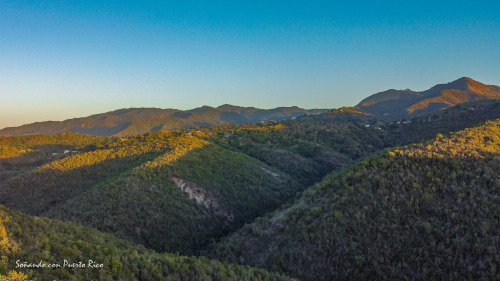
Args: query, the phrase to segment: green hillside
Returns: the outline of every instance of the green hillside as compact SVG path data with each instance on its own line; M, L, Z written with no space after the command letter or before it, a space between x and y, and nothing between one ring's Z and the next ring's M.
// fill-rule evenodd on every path
M92 150L62 157L12 177L0 184L0 203L27 213L72 221L91 226L160 251L168 251L195 254L203 246L261 215L276 208L300 191L302 187L286 174L242 153L226 149L198 137L179 132L159 132L122 139L106 139Z
M160 254L145 248L117 238L115 236L73 224L50 219L34 217L0 206L0 280L7 276L12 278L7 280L24 280L22 274L34 280L289 280L281 275L268 273L264 270L222 263L217 261L204 258L190 257L166 253ZM45 268L22 267L16 268L17 265L40 264L45 264ZM50 269L48 265L61 265ZM89 265L89 260L93 261L91 268ZM81 268L80 262L86 266ZM77 266L71 267L72 263ZM17 275L18 279L12 277Z
M433 141L423 142L387 151L382 155L359 163L337 174L333 173L307 191L293 203L248 225L212 248L212 256L225 260L263 267L305 280L494 280L500 279L498 250L500 246L500 198L499 194L500 170L500 119L475 128L463 130L447 137L440 135Z
M206 145L186 152L176 149L174 153L167 153L124 174L112 181L95 186L90 190L51 209L43 215L88 224L160 251L178 251L184 253L193 253L204 245L266 212L275 209L298 191L300 187L285 175L262 163L243 154L230 151L212 144Z
M11 178L0 184L0 202L9 206L34 215L40 215L54 205L64 201L90 188L97 183L111 179L126 171L151 159L172 148L176 139L173 134L164 134L164 138L156 138L152 135L140 136L125 140L119 139L106 139L97 145L92 145L87 152L83 150L76 153L61 153L55 156L47 155L50 162L35 168L23 174ZM73 138L78 139L80 135L73 134Z
M71 150L83 149L90 145L95 145L104 141L106 139L92 136L75 134L76 133L65 133L57 136L39 135L34 135L14 137L8 137L0 136L0 159L10 157L19 156L31 152L36 149L40 151L48 153L51 152L62 152L66 149L73 149Z

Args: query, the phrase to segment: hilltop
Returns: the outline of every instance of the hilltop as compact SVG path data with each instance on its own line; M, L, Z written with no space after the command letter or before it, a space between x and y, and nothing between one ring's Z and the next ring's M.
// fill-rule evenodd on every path
M134 108L122 109L80 118L75 118L62 121L54 121L38 122L15 127L9 127L0 130L0 136L15 136L44 134L51 135L69 132L99 136L126 136L161 131L198 127L205 127L223 124L238 124L287 120L309 115L316 115L330 111L326 109L305 109L294 106L290 107L279 107L272 109L261 109L253 107L244 107L225 104L218 107L204 106L189 110L150 108ZM408 90L389 90L372 95L362 100L353 110L367 115L362 118L369 119L371 115L390 120L412 117L428 113L436 112L457 104L482 100L500 99L500 87L492 85L486 85L467 77L463 77L450 83L437 85L425 91L419 92ZM348 112L344 116L344 121L351 120L354 112Z

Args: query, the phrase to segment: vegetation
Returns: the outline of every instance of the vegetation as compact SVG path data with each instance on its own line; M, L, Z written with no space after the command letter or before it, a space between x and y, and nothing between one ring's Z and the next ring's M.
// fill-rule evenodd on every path
M383 149L416 142L432 138L439 133L447 133L460 130L488 120L500 117L500 101L481 101L472 103L465 103L440 112L413 118L390 122L360 112L353 108L344 108L332 111L327 114L305 116L294 120L253 124L245 124L240 126L228 125L209 128L204 130L210 135L221 145L236 149L262 161L296 178L298 182L307 186L319 181L333 170L340 170L368 157Z
M301 186L285 174L263 163L244 154L222 148L199 137L188 135L182 132L156 132L124 139L104 138L89 151L58 158L27 172L10 178L0 185L0 203L27 213L77 222L95 227L162 252L167 251L193 254L209 243L261 215L278 207L301 190Z
M0 280L27 280L28 277L35 280L289 280L281 275L268 273L260 269L226 264L205 258L190 257L173 254L159 254L155 252L119 239L110 234L106 234L90 228L81 227L76 224L29 216L0 206L0 253L2 257L0 264ZM24 265L12 271L18 264ZM39 264L46 267L35 267Z
M331 174L320 183L307 190L296 202L258 220L242 229L213 247L212 256L225 260L263 267L305 280L415 280L496 280L500 278L498 250L500 246L500 199L498 185L500 181L500 119L474 128L461 131L446 137L439 135L432 141L419 143L386 151L383 155L363 161L337 174Z
M475 140L475 130L467 138L453 132L500 116L500 101L480 101L462 104L439 112L408 119L391 121L361 112L356 108L341 108L324 114L299 117L293 120L229 125L150 133L123 138L86 136L71 133L54 136L32 136L0 138L1 147L10 147L14 154L4 153L0 163L0 204L31 214L91 226L114 235L110 240L127 239L116 244L117 253L131 241L151 250L140 250L155 256L155 252L178 252L184 255L209 254L214 257L283 272L306 280L337 279L405 279L409 272L419 272L417 279L485 278L494 276L496 262L484 248L487 242L496 245L490 230L498 228L487 215L496 214L494 203L473 201L491 195L494 190L481 190L482 185L498 183L490 175L498 172L497 148L488 142L499 132L484 129L483 145ZM56 260L74 255L85 259L87 251L65 244L44 249L34 248L24 253L33 260L50 257ZM60 223L69 230L51 235L48 243L58 243L50 239L78 241L81 234L68 232L74 225L46 219L34 219L48 222L43 231L58 232L51 228ZM165 279L166 275L150 276L134 269L133 277L106 272L99 279ZM31 278L70 279L83 272L70 271L38 277L37 270L20 271ZM382 156L371 158L386 149L428 139L442 133L436 141L388 151ZM489 236L473 244L471 239L485 234L462 228L466 225L487 227ZM225 265L202 259L173 256L198 267L208 263L216 267ZM9 231L13 247L20 244L22 235L13 228ZM462 269L469 262L486 273L481 276ZM455 235L478 249L465 248L447 235ZM1 276L9 276L14 260L10 259ZM35 226L30 243L41 244ZM162 272L164 258L158 258L155 268ZM142 258L130 266L139 269L144 262ZM446 219L451 213L462 215L461 219ZM104 259L115 254L96 251ZM442 249L454 258L441 258ZM444 270L432 272L432 263ZM15 213L6 227L22 214ZM107 243L100 240L94 243L98 248ZM265 215L281 206L280 210L272 215ZM469 219L463 211L473 210ZM489 210L476 209L480 203ZM440 156L442 151L456 155ZM199 113L212 110L200 107ZM458 195L462 201L452 204ZM249 225L258 216L264 217ZM209 273L207 278L218 279ZM456 146L442 146L451 142ZM478 250L478 255L468 253Z
M101 143L90 145L87 149L92 151L73 154L69 153L55 159L47 164L40 166L21 175L12 178L0 185L0 202L9 206L34 215L39 215L46 211L52 206L64 201L83 192L99 182L108 180L140 164L152 159L167 149L173 149L169 145L176 136L172 133L165 133L162 138L160 133L144 135L128 139L105 139ZM77 139L79 135L73 134L73 138Z
M90 145L95 145L106 140L105 138L101 138L90 136L80 135L73 133L65 133L57 136L37 135L33 135L17 137L8 137L0 136L0 159L10 157L22 155L36 150L44 152L48 154L54 152L58 153L68 149L83 149Z
M4 224L9 222L9 218L4 216L0 216L0 281L23 281L29 279L26 275L21 272L18 272L13 270L7 271L9 256L19 253L19 248L10 240L7 234ZM4 276L3 274L8 271Z
M265 213L276 208L296 193L299 187L287 177L262 163L243 154L229 151L212 144L206 146L187 151L176 150L165 154L158 158L123 174L115 180L98 185L86 192L69 200L45 213L47 216L89 224L105 231L109 231L129 240L138 242L159 251L175 251L192 254L208 243Z

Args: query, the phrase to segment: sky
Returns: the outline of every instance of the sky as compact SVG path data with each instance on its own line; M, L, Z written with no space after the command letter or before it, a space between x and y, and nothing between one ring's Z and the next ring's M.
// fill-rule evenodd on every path
M270 108L295 105L306 108L332 108L354 105L367 96L391 88L400 89L425 90L436 84L450 82L464 76L489 84L500 85L500 1L291 1L216 1L91 1L14 1L0 0L0 128L39 121L69 119L128 107L151 107L189 109L204 105L217 106L224 104Z

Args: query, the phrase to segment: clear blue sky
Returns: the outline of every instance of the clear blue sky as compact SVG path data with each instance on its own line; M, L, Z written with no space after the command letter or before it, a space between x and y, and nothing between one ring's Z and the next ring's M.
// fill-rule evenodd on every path
M295 105L308 108L329 108L355 104L370 94L391 88L424 90L437 83L449 82L465 75L487 84L500 84L500 1L221 1L0 1L0 128L36 121L55 120L84 116L125 107L154 107L187 109L205 105L217 106L225 103L266 108Z

